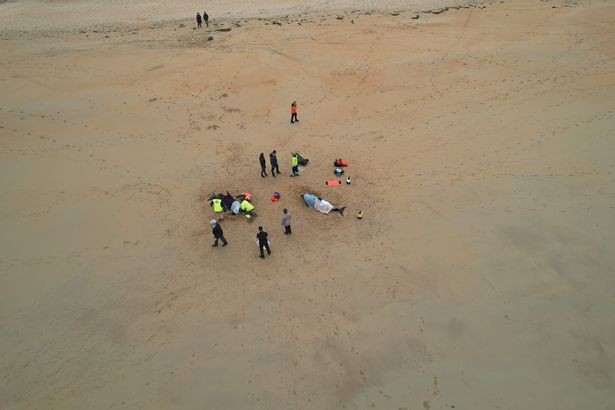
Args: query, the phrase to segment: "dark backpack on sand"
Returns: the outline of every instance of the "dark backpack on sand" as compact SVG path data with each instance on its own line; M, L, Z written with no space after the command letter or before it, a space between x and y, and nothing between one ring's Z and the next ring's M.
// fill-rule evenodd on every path
M310 160L303 157L299 154L297 152L298 163L299 165L306 166L308 163L309 161Z

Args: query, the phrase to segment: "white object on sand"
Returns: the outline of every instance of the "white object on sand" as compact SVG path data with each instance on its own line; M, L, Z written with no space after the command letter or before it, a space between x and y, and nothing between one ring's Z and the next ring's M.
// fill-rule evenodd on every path
M334 209L334 206L325 200L321 200L317 198L315 201L314 208L320 212L323 213L327 214L332 210Z

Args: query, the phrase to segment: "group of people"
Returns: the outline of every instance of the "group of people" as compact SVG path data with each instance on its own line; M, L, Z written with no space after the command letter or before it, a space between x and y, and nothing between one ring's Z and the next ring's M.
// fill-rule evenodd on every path
M199 28L201 28L202 24L202 22L206 22L205 23L208 28L209 16L205 10L201 18L201 15L198 11L196 16L197 26Z
M261 225L258 228L257 238L260 252L260 258L265 259L264 250L266 250L268 255L271 255L270 244L268 238L268 234ZM288 235L292 234L291 223L291 216L287 209L283 209L283 214L281 223L285 230L284 234Z
M291 155L291 176L299 176L299 164L303 165L307 164L308 160L304 158L298 153L293 152ZM269 158L272 176L275 177L277 172L278 176L280 173L279 166L278 162L277 153L275 149L269 154ZM267 177L267 166L265 156L262 152L259 155L259 161L261 169L261 177Z
M219 221L223 219L225 211L234 214L243 213L248 220L255 214L255 208L252 202L253 198L250 193L245 192L235 197L226 190L226 194L213 194L209 199L217 218L210 221L214 238L213 247L217 247L220 240L223 247L229 245ZM339 212L343 217L345 207L336 207L327 201L313 194L306 193L301 196L306 206L327 214L331 212ZM256 236L260 252L260 258L265 258L265 250L269 256L271 253L270 244L267 233L261 225ZM302 157L299 153L293 152L291 156L291 176L299 176L299 165L306 166L309 160ZM292 217L287 209L283 209L281 224L284 228L284 234L292 235L291 221ZM270 168L273 177L280 173L276 149L269 153ZM259 161L261 169L261 177L268 177L265 154L261 152L259 156ZM297 113L297 104L294 100L291 105L291 123L298 122ZM201 26L201 16L197 12L197 24ZM204 18L208 25L208 15L204 12Z
M244 213L248 218L254 211L254 206L248 201L252 199L250 193L243 193L235 198L227 191L226 195L222 194L214 194L211 198L211 204L216 214L222 216L226 209L234 213ZM306 206L327 214L331 212L337 212L343 216L346 207L337 207L325 200L313 194L305 193L301 195ZM270 244L268 238L268 233L264 231L262 226L258 226L257 240L260 252L260 258L265 258L264 251L271 255ZM213 247L217 247L221 240L224 248L229 243L224 236L223 230L218 221L214 218L210 223L212 228L212 232L214 239ZM284 228L284 234L291 235L292 233L291 223L292 217L286 208L284 208L281 220L281 224ZM362 218L362 212L359 210L358 218ZM231 203L230 209L227 205Z
M280 175L279 167L276 150L273 150L269 155L270 164L271 168L271 173L274 178L276 176L276 172ZM265 177L268 176L266 166L266 160L264 155L265 154L261 152L259 156L259 160L261 168L261 177Z
M236 215L240 213L246 216L247 219L251 219L255 212L255 206L251 203L252 199L252 195L248 192L245 192L235 197L226 190L226 194L218 194L214 193L209 199L211 201L210 205L214 211L217 220L223 220L225 212L231 212Z
M265 258L264 251L266 250L268 255L271 255L270 243L268 239L268 233L264 230L262 226L259 226L257 235L256 235L260 253L260 258ZM211 247L217 247L220 240L223 247L227 246L228 242L224 236L223 230L219 222L215 219L210 221L214 238L214 242ZM287 209L283 209L283 215L281 220L281 224L284 228L286 236L292 234L291 222L292 218Z

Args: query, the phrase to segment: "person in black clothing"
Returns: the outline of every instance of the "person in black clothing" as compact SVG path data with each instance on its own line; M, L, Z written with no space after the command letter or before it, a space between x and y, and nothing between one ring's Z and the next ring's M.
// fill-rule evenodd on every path
M235 200L235 197L227 191L226 190L226 195L222 194L217 195L222 201L222 205L225 211L231 211L231 209L232 205Z
M212 243L213 248L218 246L218 242L220 239L223 243L223 247L227 245L227 240L224 238L223 231L220 225L216 220L212 220L210 223L212 227L212 232L215 240L213 245Z
M268 176L266 172L266 161L264 155L264 153L260 153L259 157L259 161L261 166L261 177L265 177Z
M208 15L205 10L203 14L203 19L207 27L208 27L209 16Z
M196 19L198 28L201 28L202 23L202 19L200 14L201 13L197 12Z
M276 152L276 150L273 150L273 152L269 154L272 175L275 177L275 172L277 171L278 174L280 174L277 157Z
M266 249L269 256L271 253L268 242L268 236L267 232L264 231L262 226L259 226L258 229L259 231L257 235L260 252L260 258L265 258L264 253L264 249Z

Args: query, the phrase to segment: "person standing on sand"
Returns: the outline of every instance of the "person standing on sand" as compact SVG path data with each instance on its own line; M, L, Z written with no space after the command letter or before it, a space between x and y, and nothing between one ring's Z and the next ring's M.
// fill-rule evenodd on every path
M291 176L297 176L299 175L298 164L298 157L296 153L292 153L291 162L291 169L292 173Z
M266 161L264 155L264 153L260 153L259 158L259 160L261 168L261 177L265 177L268 176L266 172Z
M280 223L284 226L285 230L285 234L288 235L292 234L291 223L291 215L289 214L287 209L283 209L282 223Z
M200 14L201 13L197 12L196 19L198 28L201 28L202 23L202 19Z
M262 226L259 226L258 229L259 231L256 236L257 236L260 252L260 258L264 259L265 258L264 253L264 249L266 249L269 256L271 253L268 241L268 233L264 231Z
M272 174L275 178L276 174L274 173L277 171L278 174L280 174L276 152L276 150L272 150L274 151L269 154L271 169Z
M299 121L297 117L297 105L296 101L293 101L291 104L291 124Z
M210 223L212 227L212 233L215 240L213 245L212 243L212 247L216 247L218 246L218 242L220 239L223 243L223 247L227 245L228 244L226 239L224 238L223 231L220 225L216 220L212 220Z
M207 27L208 27L209 16L208 15L206 11L204 11L203 14L203 19Z

